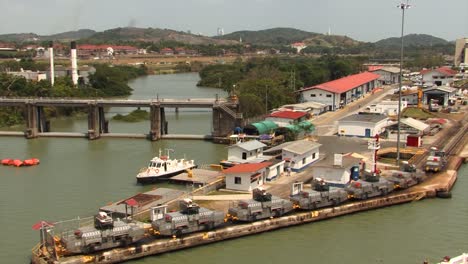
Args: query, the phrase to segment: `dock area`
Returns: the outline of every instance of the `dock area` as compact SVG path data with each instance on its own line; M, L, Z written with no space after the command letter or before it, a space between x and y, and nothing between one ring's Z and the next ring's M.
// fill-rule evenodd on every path
M445 187L450 189L455 181L458 173L454 170L449 172L436 175L432 178L433 182L428 184L423 188L412 188L385 196L367 200L348 203L338 206L312 211L299 212L282 217L243 224L233 225L207 232L200 232L174 239L162 238L147 239L148 241L123 248L117 248L110 250L84 255L80 255L60 258L53 263L60 264L104 263L116 263L139 258L192 247L239 237L251 235L274 230L286 227L309 223L349 214L415 201L419 200L426 197L435 197L436 190ZM48 259L41 256L40 252L35 252L32 257L32 263L39 264L46 264Z
M160 205L165 204L178 199L188 193L184 191L166 188L157 188L147 192L139 193L126 199L101 207L100 210L111 214L114 216L125 217L132 213L136 215L149 210L151 207ZM126 201L132 200L133 199L137 204L131 208L126 205Z
M190 173L185 172L172 177L167 180L171 183L186 184L188 184L196 186L202 186L213 182L219 179L223 178L223 174L219 171L210 170L204 169L192 169Z

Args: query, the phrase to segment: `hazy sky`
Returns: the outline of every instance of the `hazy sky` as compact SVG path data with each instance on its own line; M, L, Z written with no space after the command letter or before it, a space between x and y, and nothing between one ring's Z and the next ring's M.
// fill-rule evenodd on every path
M332 34L345 35L361 41L375 41L389 37L399 37L401 28L401 10L395 7L401 2L394 0L273 0L125 0L0 0L0 5L3 11L0 17L0 34L33 32L39 34L50 34L85 28L101 31L112 28L129 26L163 28L200 33L211 36L216 34L217 27L223 28L226 33L242 30L257 30L278 27L292 27L312 32L326 33L330 27ZM410 0L411 8L405 12L405 34L414 33L430 34L450 41L462 37L468 37L468 0Z

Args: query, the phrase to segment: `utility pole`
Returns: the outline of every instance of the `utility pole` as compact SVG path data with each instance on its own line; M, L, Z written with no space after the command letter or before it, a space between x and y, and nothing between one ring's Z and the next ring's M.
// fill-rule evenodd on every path
M404 37L403 39L404 33L404 20L405 10L411 7L410 6L409 3L408 5L409 0L407 0L407 3L401 3L400 5L396 6L402 10L401 35L401 40L400 61L400 66L399 83L398 98L397 129L397 152L396 161L398 166L400 163L400 138L401 126L400 122L401 116L401 99L402 81L403 73L402 75L403 63Z
M268 85L266 85L265 98L265 114L268 114Z

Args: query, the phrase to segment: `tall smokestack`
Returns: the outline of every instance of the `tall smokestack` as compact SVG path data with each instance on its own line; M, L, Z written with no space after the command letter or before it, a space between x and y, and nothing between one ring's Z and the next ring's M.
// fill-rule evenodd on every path
M50 60L50 80L51 86L54 86L54 77L55 79L54 70L54 58L53 43L51 40L49 43L49 48L48 48Z
M78 84L78 77L77 58L76 43L77 42L73 41L71 43L71 65L72 77L72 81L75 86Z

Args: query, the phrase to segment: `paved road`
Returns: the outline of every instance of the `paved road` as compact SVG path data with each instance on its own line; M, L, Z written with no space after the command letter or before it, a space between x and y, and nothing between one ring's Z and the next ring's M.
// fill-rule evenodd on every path
M332 135L337 133L337 121L342 118L349 115L355 114L364 109L368 105L372 103L380 100L387 95L392 93L396 85L391 85L389 86L384 86L382 91L378 92L374 94L369 94L347 105L343 108L336 111L331 112L327 112L312 119L313 124L316 126L316 131L317 135L321 136L326 135Z

